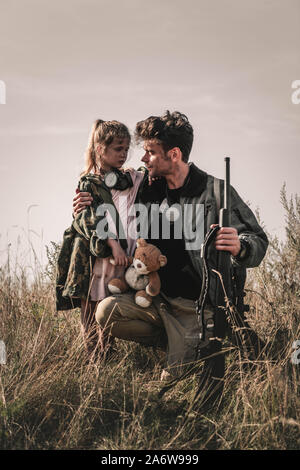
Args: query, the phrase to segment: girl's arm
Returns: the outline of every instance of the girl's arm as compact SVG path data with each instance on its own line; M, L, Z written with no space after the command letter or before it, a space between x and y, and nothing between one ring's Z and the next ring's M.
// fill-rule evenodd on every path
M129 262L128 258L126 254L118 241L110 238L108 238L107 243L107 244L111 249L112 250L113 262L114 265L124 266L128 266Z

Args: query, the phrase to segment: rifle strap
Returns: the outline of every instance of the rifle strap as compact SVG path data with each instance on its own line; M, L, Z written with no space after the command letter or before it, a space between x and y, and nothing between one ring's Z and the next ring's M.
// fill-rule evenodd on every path
M220 339L215 336L215 324L214 313L208 314L209 310L205 309L206 303L207 303L210 280L211 273L209 268L208 257L208 249L214 240L220 227L218 225L208 231L201 249L202 267L202 283L200 295L198 300L196 303L196 312L198 317L198 321L200 329L200 340L198 350L198 358L201 354L201 350L207 347L211 341ZM213 184L213 190L216 203L216 213L219 213L221 206L221 179L214 177Z
M218 178L214 177L214 195L216 202L216 208L218 215L221 207L221 193L220 189L221 185L221 180Z
M203 267L202 272L202 283L200 295L198 300L196 303L196 312L200 329L200 340L198 350L198 357L200 354L201 349L206 348L213 339L215 339L214 330L214 312L205 308L207 302L210 280L210 269L208 265L208 249L211 244L215 239L217 233L219 229L219 225L209 230L206 236L201 250L201 255Z

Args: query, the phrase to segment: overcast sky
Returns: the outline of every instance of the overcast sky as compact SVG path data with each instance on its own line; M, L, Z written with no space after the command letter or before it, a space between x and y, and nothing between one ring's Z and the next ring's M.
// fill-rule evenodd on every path
M92 123L96 118L121 120L133 131L136 122L153 114L160 115L167 109L185 112L194 128L195 140L190 160L202 169L223 178L224 156L231 156L231 182L245 200L250 202L253 209L259 207L262 220L270 232L283 238L284 214L279 200L281 186L286 182L288 195L299 193L300 145L300 106L292 103L292 82L300 78L300 0L123 0L51 0L0 0L0 79L6 84L6 104L0 104L1 237L0 248L4 253L8 242L15 243L18 234L24 237L29 227L32 241L40 250L52 240L60 242L64 229L71 224L72 200L84 159L83 155ZM141 149L135 148L132 152L130 164L137 166L142 155Z

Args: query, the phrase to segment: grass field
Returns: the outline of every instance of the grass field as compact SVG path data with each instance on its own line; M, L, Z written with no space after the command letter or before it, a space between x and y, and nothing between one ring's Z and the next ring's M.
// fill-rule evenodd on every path
M49 264L46 272L35 270L35 281L29 285L25 273L20 267L12 273L8 263L0 268L0 339L6 343L7 363L0 365L0 449L108 449L113 450L136 449L186 450L217 449L300 449L300 398L299 394L300 356L295 349L295 341L300 340L299 318L300 314L300 201L298 197L288 200L284 188L280 196L286 212L286 241L282 243L272 236L267 255L260 267L249 271L247 285L247 300L250 304L249 321L254 329L268 344L268 352L262 359L253 363L251 368L245 369L239 350L231 349L226 355L226 370L222 399L211 409L206 411L201 408L201 402L193 402L199 377L195 374L178 383L159 400L158 395L161 388L160 375L164 359L164 353L132 343L117 341L116 351L106 363L87 363L80 329L79 310L56 314L53 277L53 251L49 251ZM231 344L225 341L224 348Z

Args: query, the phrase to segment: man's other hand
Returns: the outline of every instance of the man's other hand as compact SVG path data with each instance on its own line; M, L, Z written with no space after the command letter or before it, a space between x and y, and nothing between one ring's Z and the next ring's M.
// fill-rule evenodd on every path
M78 188L76 190L76 195L73 199L73 214L75 218L77 215L88 206L91 205L93 199L90 193L88 192L80 192Z
M230 251L231 255L235 257L239 254L241 249L241 245L237 230L232 227L221 227L218 231L215 241L215 246L217 250L224 251ZM210 226L212 228L216 226L216 224Z

